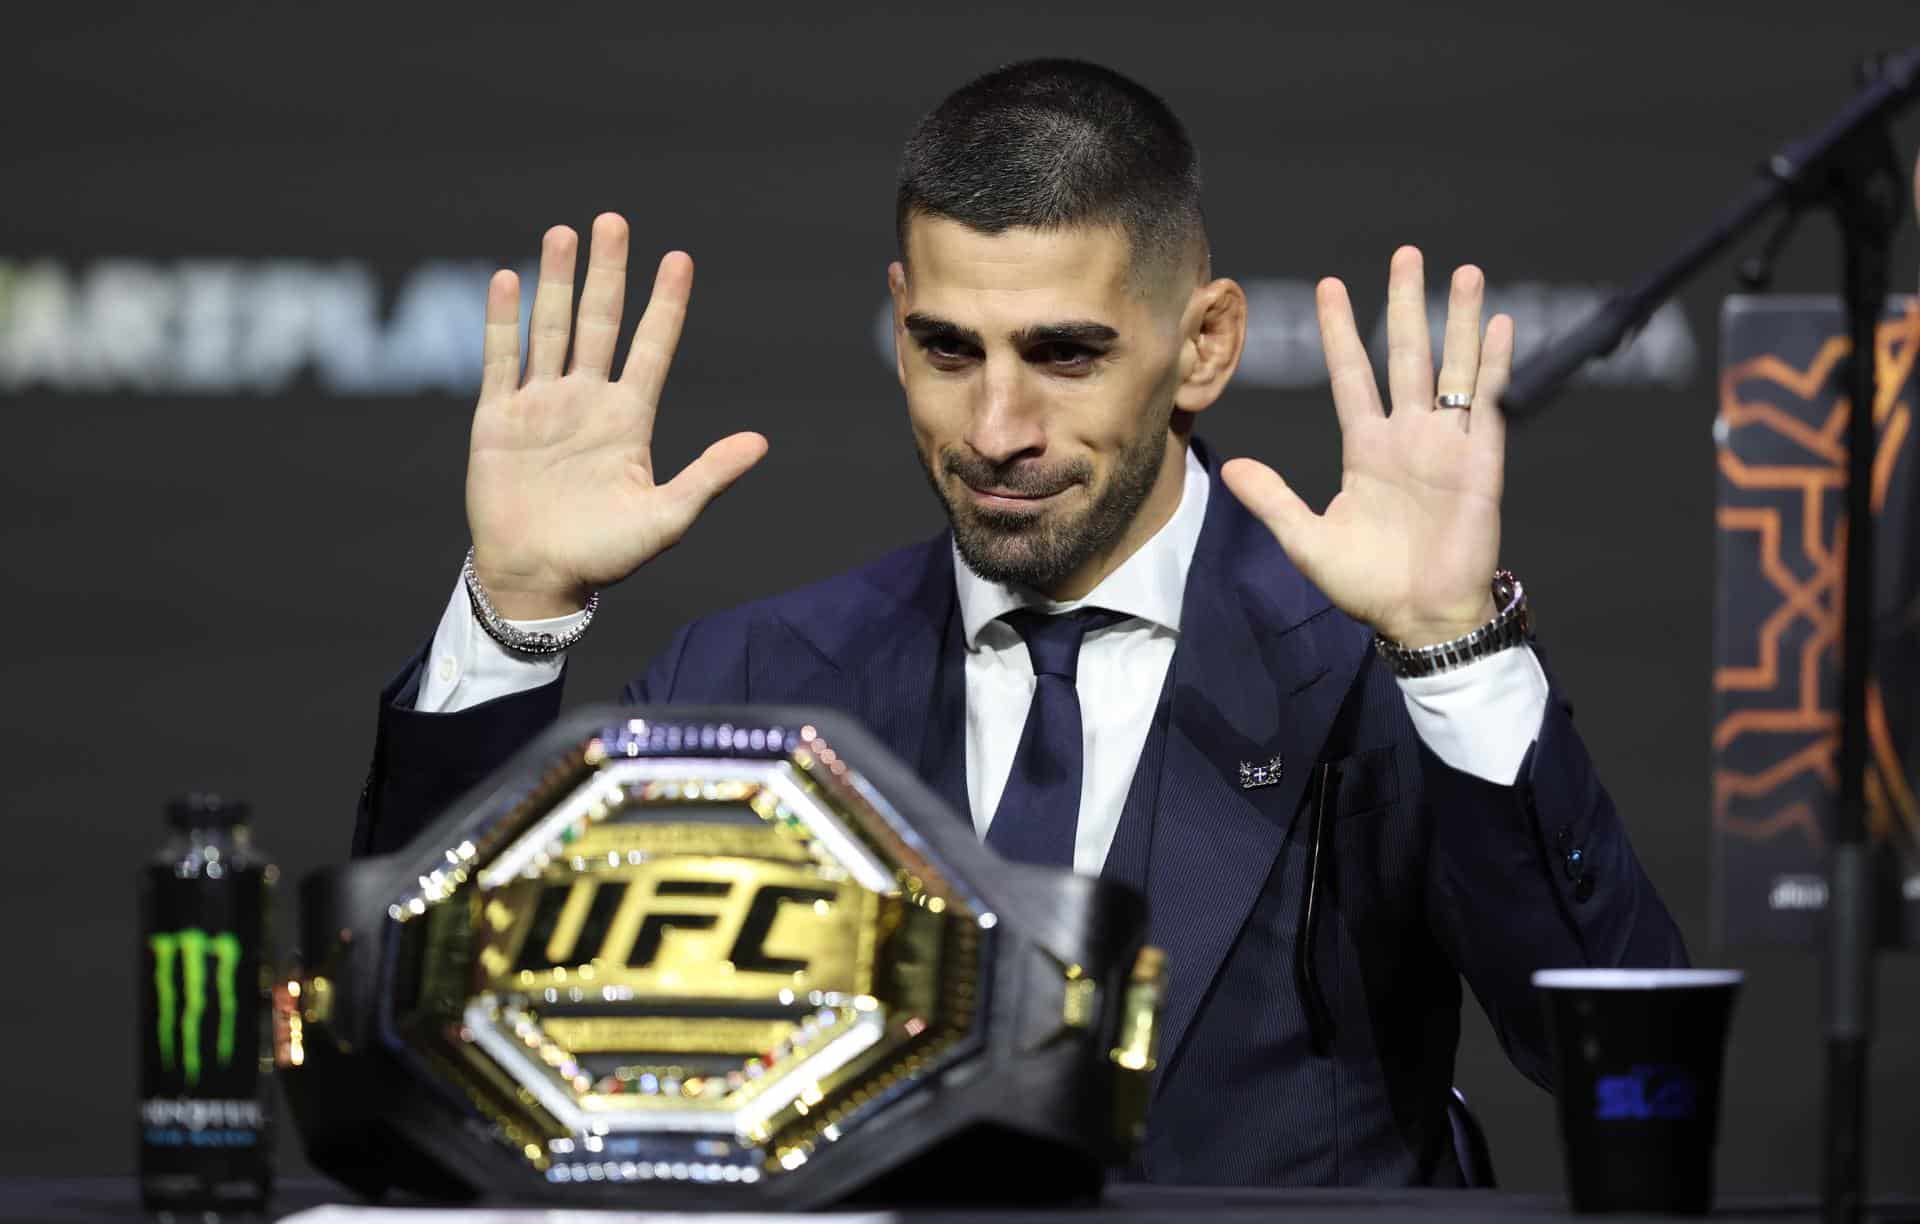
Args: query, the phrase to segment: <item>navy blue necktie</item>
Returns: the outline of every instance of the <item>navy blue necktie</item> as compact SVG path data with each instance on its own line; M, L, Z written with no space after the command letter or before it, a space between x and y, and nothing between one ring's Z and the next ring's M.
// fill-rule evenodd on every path
M1127 619L1125 614L1087 607L1071 613L1050 615L1030 610L1013 611L1000 618L1017 630L1027 646L1035 675L1034 691L1011 772L989 828L985 843L1007 859L1072 869L1082 781L1083 746L1081 711L1075 684L1078 656L1085 634Z

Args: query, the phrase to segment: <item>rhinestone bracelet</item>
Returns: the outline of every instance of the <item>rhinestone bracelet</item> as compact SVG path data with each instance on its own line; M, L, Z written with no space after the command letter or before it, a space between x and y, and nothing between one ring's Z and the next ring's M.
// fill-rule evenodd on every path
M462 568L462 578L476 619L488 635L507 650L534 656L548 656L560 653L575 644L590 626L599 602L599 592L594 592L588 598L584 608L585 618L562 634L522 629L499 615L478 578L474 568L475 550L470 546Z

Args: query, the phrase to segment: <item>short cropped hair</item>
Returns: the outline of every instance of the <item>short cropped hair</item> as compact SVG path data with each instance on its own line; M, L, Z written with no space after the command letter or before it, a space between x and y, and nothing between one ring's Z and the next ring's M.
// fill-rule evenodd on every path
M1087 62L1067 59L1040 59L1015 63L978 77L948 96L921 121L904 148L897 186L895 228L904 260L909 224L915 216L943 217L990 235L1020 226L1044 230L1091 225L1115 225L1127 234L1136 279L1146 267L1174 264L1193 253L1204 267L1205 239L1197 155L1180 121L1160 97L1116 71Z

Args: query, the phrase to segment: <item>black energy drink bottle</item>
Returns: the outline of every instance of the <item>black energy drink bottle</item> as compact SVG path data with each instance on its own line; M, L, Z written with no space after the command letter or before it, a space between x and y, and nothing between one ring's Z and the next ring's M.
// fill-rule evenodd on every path
M263 1211L271 1190L274 1133L269 1092L267 917L276 870L249 838L246 805L197 793L169 803L170 837L142 872L138 996L139 1088L137 1134L142 1201L148 1211L192 1213Z

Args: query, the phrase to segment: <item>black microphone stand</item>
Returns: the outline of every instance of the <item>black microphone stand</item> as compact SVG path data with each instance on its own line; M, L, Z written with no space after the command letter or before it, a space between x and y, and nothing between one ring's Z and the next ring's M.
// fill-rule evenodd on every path
M1851 348L1845 381L1851 407L1847 432L1846 539L1838 807L1832 823L1827 932L1826 1027L1826 1139L1822 1193L1824 1218L1833 1224L1858 1221L1864 1206L1868 1058L1873 1016L1877 902L1867 840L1867 707L1873 616L1871 475L1875 448L1876 365L1874 336L1888 290L1891 241L1905 197L1891 139L1890 120L1920 89L1920 47L1868 64L1866 86L1820 133L1769 158L1761 178L1664 267L1613 298L1567 335L1519 366L1501 402L1510 420L1537 414L1585 362L1610 352L1701 266L1777 207L1785 212L1759 257L1742 267L1749 286L1760 287L1799 215L1816 205L1832 211L1841 231L1843 296Z

